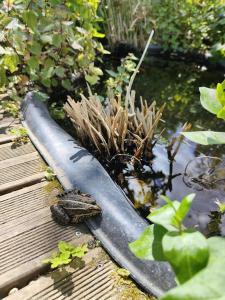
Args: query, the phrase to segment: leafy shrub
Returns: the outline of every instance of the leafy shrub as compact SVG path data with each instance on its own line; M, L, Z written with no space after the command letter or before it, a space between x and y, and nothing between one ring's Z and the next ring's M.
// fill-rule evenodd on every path
M0 2L0 98L4 100L9 99L18 101L23 94L30 88L35 89L42 89L48 92L57 87L60 87L68 91L73 90L73 84L79 73L85 74L88 81L92 84L97 82L102 72L99 68L95 67L94 63L96 52L104 53L104 49L101 43L95 39L104 37L104 35L98 32L98 22L102 20L97 16L97 11L99 0L69 0L65 1L55 0L48 1L16 0L5 0Z
M156 32L155 38L155 42L161 44L164 49L189 51L196 50L205 51L210 49L214 45L219 43L222 47L225 43L224 28L225 30L225 20L222 15L225 11L225 4L224 0L142 0L138 2L134 0L125 1L103 0L105 18L106 22L105 28L107 36L111 45L115 45L119 42L124 42L138 47L143 46L151 29L154 28Z
M166 205L154 211L147 217L153 224L147 227L139 239L129 244L131 250L138 258L143 259L162 261L168 261L173 268L178 286L169 291L159 299L166 300L185 300L222 299L225 292L225 288L223 283L225 279L225 256L223 250L225 243L224 237L212 237L207 239L199 232L193 229L187 229L183 224L183 220L190 208L195 195L191 194L183 198L181 202L175 201L171 201L168 197L162 196L166 203Z

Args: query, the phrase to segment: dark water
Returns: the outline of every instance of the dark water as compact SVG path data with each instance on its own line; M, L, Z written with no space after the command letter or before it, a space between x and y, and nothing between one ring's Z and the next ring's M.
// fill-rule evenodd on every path
M221 234L225 235L225 218L222 216L220 225L220 216L217 215L218 207L214 202L218 200L225 203L225 174L223 175L225 156L224 146L200 146L190 142L186 141L181 146L179 153L177 154L172 173L170 171L170 166L165 145L161 144L157 145L154 150L155 157L152 166L146 166L145 171L138 174L132 170L132 167L125 169L123 178L121 183L126 193L143 212L147 214L150 207L156 203L159 204L163 203L159 198L160 194L165 194L171 198L179 200L186 195L195 191L196 196L189 214L186 219L187 225L196 227L206 234ZM166 108L163 115L166 131L165 135L167 138L180 131L182 125L187 121L192 123L194 130L210 130L225 131L225 122L216 118L201 107L199 99L199 86L213 87L219 82L223 81L225 75L224 71L213 69L209 69L205 66L200 66L189 62L173 61L151 58L145 64L137 78L135 84L135 88L139 94L149 101L155 100L159 106L166 102ZM200 159L195 160L195 157L210 156L221 158L215 160L210 158ZM196 183L196 178L201 180L200 184ZM208 167L203 168L206 163ZM185 169L188 174L185 175Z

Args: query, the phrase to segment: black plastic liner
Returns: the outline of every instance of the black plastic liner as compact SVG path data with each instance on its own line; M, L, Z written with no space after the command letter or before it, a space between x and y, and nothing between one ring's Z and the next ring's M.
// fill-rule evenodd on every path
M49 115L46 105L40 101L35 93L30 92L26 96L22 107L22 111L24 119L23 123L26 128L31 139L34 144L48 164L53 168L60 182L66 191L75 187L86 193L91 194L98 204L102 209L102 215L88 220L86 223L91 231L101 242L103 246L117 263L131 272L132 277L145 291L158 297L171 288L175 286L174 276L170 266L166 263L162 263L151 261L139 260L132 254L128 247L128 243L133 241L138 238L148 224L134 209L132 205L120 187L118 187L100 163L94 157L59 126Z

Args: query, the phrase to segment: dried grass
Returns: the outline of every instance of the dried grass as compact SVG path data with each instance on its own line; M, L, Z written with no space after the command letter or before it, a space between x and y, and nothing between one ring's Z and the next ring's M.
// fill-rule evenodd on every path
M102 156L103 154L106 159L110 159L117 154L127 154L132 155L136 158L141 158L152 152L152 148L155 142L155 131L160 121L164 106L159 109L156 108L156 103L154 102L149 106L147 102L140 99L140 108L135 106L135 91L132 91L126 99L127 103L124 106L120 97L116 97L111 91L108 96L108 102L105 107L96 95L92 95L90 94L88 99L83 95L81 95L81 101L74 101L72 98L68 97L68 101L65 105L65 110L72 122L75 128L77 137L85 147L98 152Z

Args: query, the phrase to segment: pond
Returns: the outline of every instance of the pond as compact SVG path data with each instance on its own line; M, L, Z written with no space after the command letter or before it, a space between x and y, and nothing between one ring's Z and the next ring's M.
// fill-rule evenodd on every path
M190 142L185 141L181 146L174 162L172 175L170 172L170 165L164 143L158 144L154 149L154 153L155 157L151 166L145 166L145 171L135 172L129 164L123 171L123 174L119 176L117 180L128 196L145 216L149 213L149 208L154 204L159 204L163 203L159 198L160 194L165 194L171 198L179 200L186 195L195 191L196 195L191 211L186 218L186 224L189 226L194 226L207 235L221 234L225 236L225 218L220 219L217 213L218 207L215 202L218 200L225 203L225 172L223 167L225 159L224 152L224 146L200 146ZM225 122L217 120L214 116L203 109L200 104L199 97L199 86L213 87L219 82L223 81L225 75L224 71L211 68L191 62L178 61L152 57L148 58L136 79L135 88L138 94L142 95L144 99L151 101L155 100L159 106L166 102L166 107L163 115L164 125L166 129L164 136L168 137L178 132L186 121L190 122L194 130L210 130L225 131ZM215 184L198 184L191 178L196 176L204 177L211 171ZM217 157L221 159L214 158L194 159L203 156ZM184 177L185 169L187 174Z

